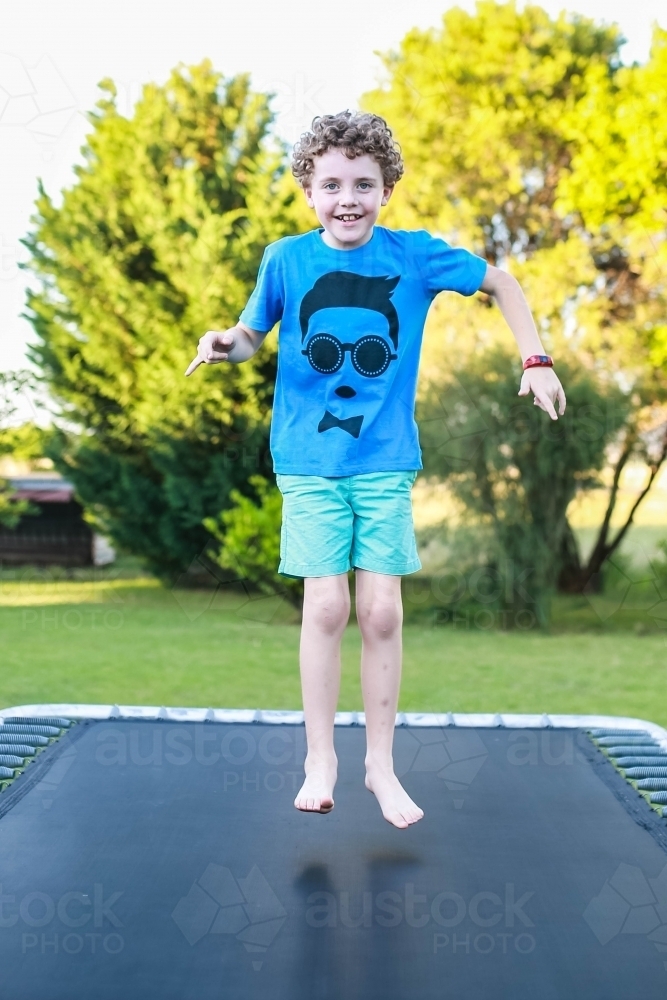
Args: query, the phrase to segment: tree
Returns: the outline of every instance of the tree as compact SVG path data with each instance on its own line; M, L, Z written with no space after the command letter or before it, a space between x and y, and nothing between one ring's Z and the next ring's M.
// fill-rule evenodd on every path
M627 402L621 393L601 384L581 369L562 367L562 373L568 384L569 419L553 422L528 400L516 398L521 369L517 354L493 347L452 367L438 382L431 381L420 403L420 428L425 473L447 481L476 523L490 525L496 545L488 563L496 576L501 609L512 612L508 622L522 623L521 615L542 626L548 624L550 600L560 568L559 555L568 529L566 511L578 487L597 484L597 474L604 462L606 448L624 421Z
M664 198L667 133L661 111L667 72L665 33L656 28L651 59L646 66L621 67L619 29L563 13L554 21L539 7L482 0L471 15L457 8L446 11L441 30L410 31L396 51L385 56L386 83L365 97L364 104L389 118L404 151L408 169L390 204L387 217L393 224L426 227L452 241L470 246L494 264L511 269L525 290L547 348L560 359L587 372L604 395L623 389L625 417L614 442L613 479L616 484L628 460L648 457L651 483L667 454L667 428L663 407L667 389L664 266L666 254ZM453 351L461 362L494 344L509 348L511 339L492 301L478 295L473 315L451 300L438 301L429 329L441 344L424 352L426 378L439 378ZM618 492L611 486L608 509L590 560L582 566L572 531L565 524L560 554L568 587L583 588L618 545L631 524L632 514L613 539L608 531Z
M519 12L515 2L478 1L474 15L454 6L443 15L442 29L411 30L402 41L398 50L383 56L387 84L365 95L364 104L387 118L400 142L409 169L391 201L387 218L416 227L427 225L435 232L450 234L479 248L492 264L520 260L539 249L555 246L576 231L576 220L558 212L554 205L560 181L570 166L573 153L569 135L564 135L563 118L567 111L588 96L587 74L596 66L601 74L616 74L620 64L618 52L622 39L615 26L597 26L591 19L562 13L554 22L541 7L529 5Z
M578 103L565 117L563 127L576 151L570 171L559 187L558 210L576 215L592 238L601 279L597 301L585 303L590 315L587 348L609 358L622 374L633 403L617 449L607 508L597 537L585 564L571 543L560 580L564 589L579 591L596 579L606 559L616 551L632 525L635 514L667 458L667 323L667 284L664 277L667 260L667 129L662 112L662 99L667 83L667 32L656 27L648 63L623 69L612 76L601 73L598 66L587 70L588 99ZM640 459L647 468L646 481L623 523L614 533L610 526L616 506L621 475L630 461Z
M73 186L64 192L59 206L40 188L33 231L25 241L40 288L28 296L29 315L38 339L30 354L59 407L58 432L50 449L57 466L71 479L91 519L121 547L143 556L152 569L165 577L182 571L211 541L202 519L218 514L234 488L247 491L247 477L260 470L271 476L267 443L276 361L275 339L269 338L259 355L246 364L202 368L189 380L182 375L205 329L233 326L251 290L265 244L293 230L292 193L285 187L283 151L269 140L271 117L267 96L252 92L246 75L225 79L206 61L197 67L177 67L164 86L147 85L130 119L118 113L113 82L102 81L103 97L90 117L92 127Z

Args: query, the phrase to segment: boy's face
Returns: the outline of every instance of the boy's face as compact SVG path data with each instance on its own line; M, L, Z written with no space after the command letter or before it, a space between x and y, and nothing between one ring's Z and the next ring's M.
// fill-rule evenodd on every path
M373 228L382 206L387 204L393 189L385 185L380 167L373 157L365 155L350 159L340 150L332 149L314 158L314 168L313 175L304 190L309 206L315 210L318 220L324 228L323 240L332 248L347 250L362 246L371 239Z

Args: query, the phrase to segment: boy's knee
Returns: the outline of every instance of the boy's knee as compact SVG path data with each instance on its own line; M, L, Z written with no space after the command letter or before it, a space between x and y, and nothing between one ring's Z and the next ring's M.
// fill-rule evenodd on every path
M363 636L370 639L380 639L385 640L391 638L400 630L402 623L402 610L399 602L392 601L373 601L361 606L357 605L357 615L359 626Z
M304 614L317 629L326 634L331 635L343 629L348 622L350 610L350 602L349 593L339 586L313 585L306 588L304 603Z

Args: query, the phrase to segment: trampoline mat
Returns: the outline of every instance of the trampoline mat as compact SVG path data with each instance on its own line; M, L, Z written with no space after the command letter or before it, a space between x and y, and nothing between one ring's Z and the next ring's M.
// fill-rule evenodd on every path
M335 729L340 773L331 815L301 815L292 805L303 774L304 731L302 726L113 720L78 724L43 754L0 798L0 995L17 1000L254 1000L357 999L558 1000L663 1000L667 992L667 863L665 826L582 733L572 730L398 728L396 734L396 766L408 791L425 810L425 819L404 832L387 824L363 782L365 730L356 726Z

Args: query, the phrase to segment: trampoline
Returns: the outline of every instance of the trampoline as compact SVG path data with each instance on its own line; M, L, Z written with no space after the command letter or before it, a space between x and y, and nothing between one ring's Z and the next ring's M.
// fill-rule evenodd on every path
M328 816L300 814L291 804L301 782L305 743L301 713L57 705L10 708L0 713L1 779L7 782L0 796L0 995L17 1000L303 1000L462 1000L663 1000L667 992L667 818L667 732L642 720L559 716L399 715L395 743L397 770L408 791L425 810L424 820L405 831L389 826L363 784L364 716L340 713L335 733L340 768L335 810Z

